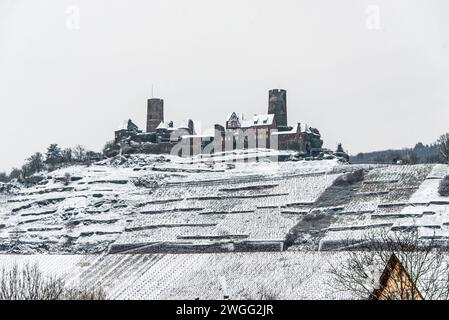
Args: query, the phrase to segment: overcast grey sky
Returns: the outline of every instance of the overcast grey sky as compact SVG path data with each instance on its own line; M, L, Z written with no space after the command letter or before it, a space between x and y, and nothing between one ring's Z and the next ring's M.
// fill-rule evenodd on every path
M204 129L222 122L229 111L240 111L248 115L267 112L267 89L280 87L288 90L288 120L291 125L300 122L320 129L327 147L334 148L340 140L351 153L380 149L410 146L419 141L430 143L449 128L449 2L445 0L256 0L72 0L0 0L0 171L21 165L26 157L36 151L43 151L51 142L66 146L81 144L99 151L107 140L111 140L117 124L130 117L143 128L146 114L146 100L151 94L151 85L155 84L155 95L165 99L165 116L176 123L188 118L201 121Z

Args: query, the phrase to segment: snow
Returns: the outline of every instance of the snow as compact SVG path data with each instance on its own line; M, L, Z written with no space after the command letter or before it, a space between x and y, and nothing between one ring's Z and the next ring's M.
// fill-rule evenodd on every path
M427 202L424 206L419 206L415 203L428 199L428 181L435 181L427 178L434 174L435 170L441 171L441 167L437 169L428 165L417 165L413 166L393 166L374 168L366 176L361 188L344 208L343 212L351 212L350 216L345 214L337 215L337 219L328 229L321 242L321 248L328 250L337 248L339 242L344 249L351 242L366 238L368 231L371 235L381 230L402 230L407 227L417 228L419 235L428 235L431 230L437 230L437 234L446 233L446 227L442 225L447 221L444 217L444 213L441 213L433 207L429 207ZM436 210L436 214L432 215L423 213ZM424 192L426 196L421 196Z
M133 155L127 158L108 159L88 167L74 166L52 172L47 184L25 189L11 199L19 202L3 202L0 206L4 228L0 228L0 242L7 245L17 230L22 232L19 237L23 245L21 250L30 253L47 250L53 253L68 252L97 252L117 245L121 247L165 242L189 250L196 245L225 246L229 243L240 242L248 244L282 242L290 231L311 211L320 195L343 173L361 167L344 165L335 160L316 161L276 162L272 158L289 152L261 149L226 152L212 156L197 156L190 158L154 155ZM443 199L437 195L438 178L447 174L448 165L417 165L413 166L371 166L362 185L344 206L329 209L340 210L328 225L317 230L324 244L329 239L333 244L363 237L363 230L376 230L382 228L397 230L409 226L416 226L425 237L431 228L441 236L446 236L449 222L446 205L429 203ZM66 186L57 179L67 173L78 178ZM433 215L423 214L427 210L435 211ZM134 185L138 182L148 187ZM245 156L249 161L241 161Z
M164 121L160 121L162 122L155 128L158 129L168 129L168 125L166 125Z
M128 119L129 120L124 120L118 125L116 130L119 131L124 130L128 130L128 124L130 120Z
M273 124L274 118L274 114L257 114L252 117L252 120L242 120L241 122L241 126L242 128L246 128L264 126L270 126Z
M271 135L290 135L295 134L297 133L297 129L295 127L294 129L286 131L276 131L271 133Z
M344 249L353 241L363 239L370 232L402 230L408 227L416 229L422 239L435 235L444 243L449 241L449 199L438 195L438 184L449 172L449 165L377 166L345 165L336 160L276 162L276 156L291 156L292 152L258 149L182 158L166 155L133 155L105 160L89 166L73 166L45 174L44 184L18 190L17 195L0 195L0 248L5 254L12 251L23 255L0 255L0 265L9 266L16 262L22 266L28 261L37 261L48 273L57 272L73 282L101 283L113 299L194 299L219 299L223 297L223 280L231 297L241 299L275 296L290 299L333 299L349 296L336 294L327 288L329 261L338 260L345 254L336 251ZM317 201L340 175L360 168L368 170L364 180L352 190L349 200L344 203L317 207ZM316 242L317 247L296 243L285 251L284 242L290 231L298 225L305 227L300 231L305 244ZM315 210L332 216L324 223L306 224ZM67 173L76 178L66 185L58 179ZM105 254L124 251L131 254ZM256 252L273 249L280 252ZM185 254L167 254L174 251Z
M37 263L44 274L64 277L69 284L77 284L101 286L106 292L109 299L190 299L222 299L224 295L223 288L223 280L226 284L227 294L233 299L267 299L272 296L278 299L329 299L352 298L349 293L336 293L328 283L331 278L329 272L330 266L344 258L344 254L339 253L299 252L273 252L267 253L201 254L145 254L101 255L0 255L0 267L10 268L16 263L20 265Z
M24 253L50 252L55 253L97 252L105 250L113 244L132 244L163 242L185 243L187 239L201 238L197 240L189 240L188 244L203 243L206 238L210 244L224 242L220 237L224 235L238 235L252 241L282 241L287 233L297 222L298 217L280 213L283 205L296 202L313 202L339 175L329 173L341 164L334 160L322 161L275 162L275 157L290 153L265 149L226 152L209 157L198 156L188 159L171 156L147 155L134 155L127 158L108 159L89 166L73 166L48 173L45 184L23 189L10 199L18 202L3 202L0 206L4 228L0 228L0 240L3 250L7 250L13 236L18 237L21 245L19 250ZM61 179L67 174L76 178L66 186ZM135 181L151 187L135 186ZM268 184L272 184L273 188L263 188Z

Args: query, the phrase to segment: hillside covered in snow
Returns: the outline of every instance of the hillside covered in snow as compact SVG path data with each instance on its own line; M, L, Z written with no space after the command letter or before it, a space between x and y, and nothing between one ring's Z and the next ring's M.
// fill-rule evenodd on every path
M79 166L65 168L46 174L40 183L30 188L21 188L13 194L3 195L0 205L0 250L5 253L174 253L248 251L320 250L343 249L348 242L359 239L367 230L385 229L396 230L416 228L422 238L436 234L442 242L449 237L449 200L439 196L437 191L439 180L449 173L446 165L383 166L348 165L335 160L311 161L272 161L277 154L271 151L256 154L259 161L252 161L250 152L248 162L233 161L245 155L237 153L207 158L186 159L168 156L134 155L109 159L87 167ZM365 173L362 180L351 183L339 183L345 176L361 170Z
M183 158L168 156L144 155L119 156L87 166L74 166L43 174L39 183L31 187L16 187L0 194L0 265L5 266L13 263L38 262L49 272L64 273L69 280L100 284L107 290L109 297L122 299L223 298L225 287L234 298L269 298L273 295L279 298L345 298L327 290L316 289L327 281L328 259L341 259L344 250L358 245L369 232L416 230L420 239L436 238L441 245L447 245L449 237L449 199L438 195L438 186L442 178L449 174L449 165L351 165L337 160L307 161L274 161L289 159L289 154L267 150L251 151L235 152L207 157ZM211 289L204 293L204 286Z

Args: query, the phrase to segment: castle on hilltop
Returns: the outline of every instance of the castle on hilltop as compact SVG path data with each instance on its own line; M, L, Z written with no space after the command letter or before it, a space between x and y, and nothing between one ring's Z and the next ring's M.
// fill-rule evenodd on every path
M131 120L126 121L115 133L115 145L120 146L121 150L130 153L153 153L157 154L170 153L175 145L182 143L190 147L189 154L208 153L232 149L249 148L268 148L282 150L294 150L305 156L317 156L322 152L323 141L318 129L302 126L299 122L293 127L288 125L287 116L287 91L282 89L269 90L268 99L268 113L258 114L247 118L242 114L234 111L229 113L225 120L225 127L217 123L214 127L215 131L213 135L196 134L193 121L189 118L178 126L174 126L173 121L166 122L164 118L164 100L156 98L148 99L147 110L146 132L141 131ZM207 148L208 144L214 148Z

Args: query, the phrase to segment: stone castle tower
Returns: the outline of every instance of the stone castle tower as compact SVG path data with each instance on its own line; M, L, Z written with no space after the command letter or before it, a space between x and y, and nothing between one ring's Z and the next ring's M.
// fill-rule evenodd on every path
M287 122L287 101L286 96L287 92L283 89L274 89L269 91L269 99L268 114L274 114L277 126L278 127L287 127L288 123Z
M147 126L146 131L149 132L155 132L160 123L164 121L164 99L153 98L152 99L148 99L147 112Z

